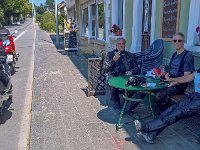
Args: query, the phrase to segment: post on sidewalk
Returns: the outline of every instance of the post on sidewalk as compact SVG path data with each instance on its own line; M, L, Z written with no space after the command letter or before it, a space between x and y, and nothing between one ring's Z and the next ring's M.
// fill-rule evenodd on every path
M57 0L55 0L55 11L56 25L56 46L59 46L60 44L59 39L59 35L58 22L58 17L57 4Z

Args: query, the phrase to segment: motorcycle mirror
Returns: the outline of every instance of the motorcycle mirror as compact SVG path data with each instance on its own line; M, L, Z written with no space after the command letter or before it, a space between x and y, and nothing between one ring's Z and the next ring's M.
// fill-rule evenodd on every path
M18 30L15 30L14 32L15 34L18 33Z

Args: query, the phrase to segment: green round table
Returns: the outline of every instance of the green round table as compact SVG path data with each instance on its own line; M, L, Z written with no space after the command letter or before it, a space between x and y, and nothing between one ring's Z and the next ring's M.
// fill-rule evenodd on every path
M154 100L153 97L152 99L153 95L152 91L157 90L159 90L165 88L169 85L169 83L159 84L160 83L160 79L155 78L151 77L146 77L142 75L136 75L134 76L143 77L147 79L145 80L149 83L156 83L156 86L154 87L144 87L140 85L138 86L128 86L126 85L128 80L130 76L119 76L111 78L108 82L111 87L119 88L120 89L124 89L125 91L125 95L124 93L123 97L125 101L124 104L120 113L120 116L117 124L116 125L116 130L120 130L118 129L122 127L121 121L124 115L124 113L126 106L128 102L129 101L140 102L144 102L144 99L140 99L132 98L128 97L128 91L137 91L145 93L149 94L148 95L148 99L150 107L151 113L151 114L155 119L155 113L153 105Z

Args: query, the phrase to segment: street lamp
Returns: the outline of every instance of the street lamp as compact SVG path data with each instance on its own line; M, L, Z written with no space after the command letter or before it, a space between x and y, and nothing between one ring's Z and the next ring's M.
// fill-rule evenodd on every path
M58 22L58 17L57 4L57 0L55 0L55 11L56 25L56 44L58 47L60 43L59 42L59 35Z

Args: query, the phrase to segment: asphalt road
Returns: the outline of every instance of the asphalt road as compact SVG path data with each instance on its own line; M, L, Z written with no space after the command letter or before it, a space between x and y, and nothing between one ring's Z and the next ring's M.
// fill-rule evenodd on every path
M20 55L19 59L16 65L16 72L11 78L13 86L13 97L7 102L7 106L4 111L3 116L3 122L0 126L0 150L7 150L26 149L26 147L28 140L30 128L30 116L31 104L32 88L33 72L34 52L35 30L31 19L27 19L25 23L17 26L11 26L7 27L12 34L14 30L18 30L18 34L15 34L16 37L15 42L17 51Z

